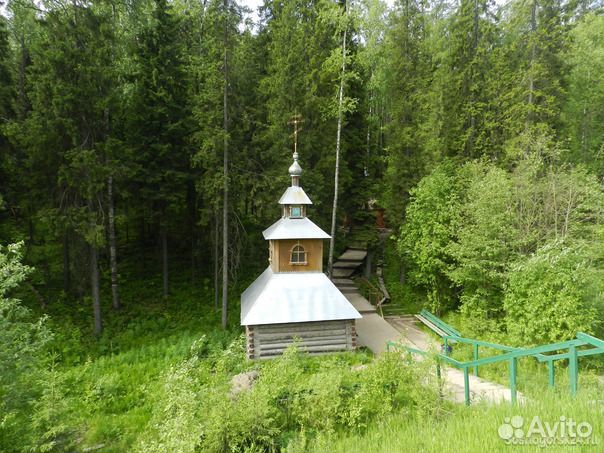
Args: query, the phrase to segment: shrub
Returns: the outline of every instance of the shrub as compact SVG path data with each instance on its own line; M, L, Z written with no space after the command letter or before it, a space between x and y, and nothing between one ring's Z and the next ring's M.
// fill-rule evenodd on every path
M27 442L29 419L33 402L40 393L39 378L44 369L45 347L52 336L46 325L45 318L35 319L29 310L21 305L20 301L10 296L27 277L31 269L21 263L22 253L22 244L14 244L7 247L0 246L0 392L0 451L17 451Z
M42 389L41 395L33 405L30 421L30 428L32 433L31 440L28 450L40 453L74 451L76 429L74 425L72 409L73 403L71 399L67 394L66 376L61 373L53 362L50 368L42 373L38 384Z
M351 355L341 354L316 358L312 358L291 347L279 358L261 363L247 362L241 354L239 367L225 367L217 365L232 361L233 351L239 351L241 339L236 339L212 365L211 360L201 360L194 356L171 370L164 378L163 390L156 403L152 420L146 432L141 434L138 450L150 452L160 451L244 452L274 452L282 450L295 438L298 446L301 438L297 433L305 433L302 437L329 434L345 428L364 429L371 423L393 410L403 409L409 413L429 413L440 404L435 385L425 367L429 365L402 359L399 353L384 354L361 370L351 370ZM231 370L239 371L246 366L259 367L260 374L252 388L234 395L230 391Z
M519 344L534 345L545 342L552 342L570 339L579 331L594 333L596 326L602 331L602 315L595 307L601 307L601 301L604 288L599 267L589 259L590 252L580 245L569 246L562 242L556 241L538 250L534 255L520 262L512 269L505 297L506 323L508 334Z

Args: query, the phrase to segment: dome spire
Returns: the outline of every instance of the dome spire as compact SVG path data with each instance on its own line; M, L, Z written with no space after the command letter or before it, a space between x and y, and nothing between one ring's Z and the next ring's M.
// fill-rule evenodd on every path
M290 167L289 168L289 174L292 178L292 185L298 185L293 183L295 182L300 182L298 181L293 181L296 177L299 181L299 178L302 173L302 169L298 162L298 155L297 151L294 151L293 156L294 161Z
M299 186L299 178L302 173L302 169L298 162L297 142L298 132L301 130L298 125L304 122L303 118L298 114L292 115L292 119L287 123L293 125L294 129L294 151L293 156L294 162L289 168L289 173L292 179L292 186Z

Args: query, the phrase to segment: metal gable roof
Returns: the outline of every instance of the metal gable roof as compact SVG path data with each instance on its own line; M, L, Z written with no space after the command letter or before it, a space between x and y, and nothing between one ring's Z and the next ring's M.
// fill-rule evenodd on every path
M255 325L319 321L353 319L362 318L359 313L324 273L318 272L274 273L269 266L241 295L241 325Z
M319 227L306 217L302 218L282 218L262 232L265 240L286 239L328 239L331 237Z
M283 205L285 204L290 205L288 204L310 205L313 203L306 194L302 187L298 186L291 186L287 188L287 189L279 200L279 204Z

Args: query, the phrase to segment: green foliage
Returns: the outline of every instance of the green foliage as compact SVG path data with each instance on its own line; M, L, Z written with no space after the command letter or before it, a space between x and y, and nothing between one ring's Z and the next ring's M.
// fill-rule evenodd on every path
M570 32L570 44L564 56L571 67L565 81L568 87L568 100L564 106L562 117L565 125L564 130L564 139L569 141L569 160L573 162L582 163L597 174L602 175L604 152L602 134L599 133L603 118L602 109L598 107L604 102L604 62L598 57L604 50L604 45L601 39L601 31L604 26L604 18L601 14L589 13L580 18Z
M152 3L152 10L149 22L140 30L134 54L135 63L133 75L136 81L134 94L127 117L131 132L128 137L131 147L136 150L133 163L136 167L134 181L153 216L155 221L159 221L163 227L170 225L169 218L183 207L187 184L190 155L186 144L189 132L187 118L189 113L186 98L186 86L181 82L185 78L183 59L183 48L181 43L180 18L173 9L172 5L164 0L157 0Z
M383 51L387 58L380 69L385 72L384 77L391 95L390 108L392 119L388 126L389 141L387 158L388 162L386 173L388 190L385 197L385 204L389 210L390 220L394 225L399 225L403 215L401 200L406 201L409 196L409 191L425 171L425 167L429 165L426 154L425 137L422 130L422 122L426 121L427 113L426 90L429 79L430 54L424 50L427 43L425 2L421 1L395 2L395 6L388 18L389 23L384 40Z
M407 413L429 413L439 406L435 383L430 379L417 387L418 377L424 375L423 367L402 360L398 354L386 354L372 363L353 369L354 357L343 354L312 359L290 347L282 357L260 364L247 364L258 372L259 376L250 389L234 393L229 387L230 376L241 368L227 369L218 365L235 352L239 364L244 363L244 348L241 340L236 340L224 353L210 354L205 361L194 356L169 371L164 378L164 390L159 398L148 432L140 434L142 451L206 451L211 452L278 451L286 447L296 431L312 437L320 433L332 433L343 428L364 429L374 421L392 411L403 410Z
M459 187L463 188L463 203L453 228L456 232L453 241L447 245L455 264L449 267L448 275L454 283L463 288L460 300L467 319L474 318L482 324L483 332L492 330L493 326L484 320L501 317L501 299L509 263L515 260L515 242L517 235L513 227L513 212L510 208L513 200L512 184L506 172L498 168L479 162L473 162L464 166L460 173Z
M452 261L452 257L448 246L453 239L459 219L461 204L458 193L456 177L452 165L443 164L432 171L430 175L422 179L411 192L411 201L407 207L405 223L397 240L397 250L408 269L409 282L413 285L425 289L428 298L427 304L436 314L451 306L454 301L448 271Z
M9 46L7 20L0 15L0 101L0 118L3 118L2 123L9 117L12 109L11 102L14 95L14 90L13 79L10 68L11 50ZM0 146L4 146L4 137L0 136Z
M556 168L544 163L544 159L538 154L520 162L511 174L483 161L470 162L456 170L446 166L437 168L419 183L407 208L407 220L397 241L399 257L409 270L409 284L423 291L426 299L425 305L438 313L459 304L464 332L468 335L492 336L506 328L519 341L525 328L533 344L571 336L582 328L593 329L598 315L591 309L599 293L593 283L594 275L604 259L599 247L604 231L602 219L602 190L595 178L582 169ZM554 312L561 310L567 314L559 318L537 316L547 305ZM551 248L560 252L560 268L555 270L557 259L553 251L540 255ZM553 244L563 243L568 250L564 253Z
M376 446L382 432L374 426L393 412L409 427L396 442L412 439L418 450L427 450L441 428L454 439L463 439L461 425L428 423L424 416L439 407L429 373L388 355L355 372L349 368L366 357L346 354L311 359L293 350L269 363L246 363L235 310L230 310L231 330L217 331L211 279L221 232L216 226L221 202L223 139L229 141L230 258L232 284L235 295L266 264L266 248L259 232L278 216L277 198L286 186L292 141L287 121L296 112L306 119L299 140L304 186L316 206L316 223L327 226L331 205L342 28L349 30L341 166L342 218L351 235L337 234L338 241L380 242L367 204L383 205L397 247L386 246L384 275L396 309L412 312L425 305L439 314L453 309L464 333L534 343L568 338L579 329L602 335L602 313L595 306L603 291L597 272L604 264L601 245L604 235L602 192L602 10L592 2L407 0L387 4L379 0L346 3L319 0L265 1L258 24L244 23L245 11L236 1L147 0L140 2L10 0L0 14L0 242L26 244L0 248L0 450L71 451L98 447L114 453L138 448L150 451L303 451L316 444L329 450L329 439L344 431L366 433ZM109 310L107 257L108 177L113 181L122 310ZM97 249L105 333L93 339L90 324L89 244ZM159 297L157 236L170 243L170 304ZM231 395L231 375L252 369L261 372L251 391ZM228 137L223 125L224 88L227 92ZM56 355L52 367L46 367L47 350Z
M67 394L67 388L66 375L57 369L56 365L52 363L51 368L40 374L38 386L42 389L41 394L33 405L31 415L32 445L28 446L28 451L39 452L62 452L74 448L76 441L76 429L73 423L74 415L71 411L73 402Z
M10 451L26 442L29 434L27 427L33 400L41 392L39 380L43 371L45 347L51 337L44 318L36 319L30 311L11 295L26 278L31 269L22 264L22 244L14 244L5 247L0 245L0 342L2 346L0 350L0 428L0 449Z
M198 419L204 417L198 406L197 400L200 390L200 382L192 376L192 371L198 367L199 358L194 356L176 367L172 367L167 371L162 390L163 399L160 403L161 407L152 423L157 432L158 441L154 442L143 439L139 450L149 452L173 451L177 453L194 451L198 441L202 434Z
M595 333L602 334L602 318L601 300L604 293L604 284L601 277L600 263L593 261L590 253L580 243L570 246L561 241L544 245L532 256L514 266L510 273L504 303L507 331L514 343L530 346L545 342L563 341L574 338L577 332Z
M400 257L396 246L388 246L388 242L384 248L384 259L383 278L391 298L390 302L382 307L385 316L389 313L395 314L406 313L418 313L424 306L424 298L425 291L421 286L417 286L410 283L404 272L408 263L406 259L404 263ZM391 241L399 241L395 236Z

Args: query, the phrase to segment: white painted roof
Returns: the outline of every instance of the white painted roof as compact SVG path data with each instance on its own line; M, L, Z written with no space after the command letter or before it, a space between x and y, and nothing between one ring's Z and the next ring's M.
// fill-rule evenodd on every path
M289 204L310 205L313 203L306 194L302 187L296 186L291 186L287 188L287 189L279 200L279 204Z
M274 273L269 266L241 295L241 325L256 325L286 323L354 319L362 318L359 313L323 272L308 272Z
M331 237L319 227L306 217L302 218L282 218L262 232L265 240L284 239L328 239Z

